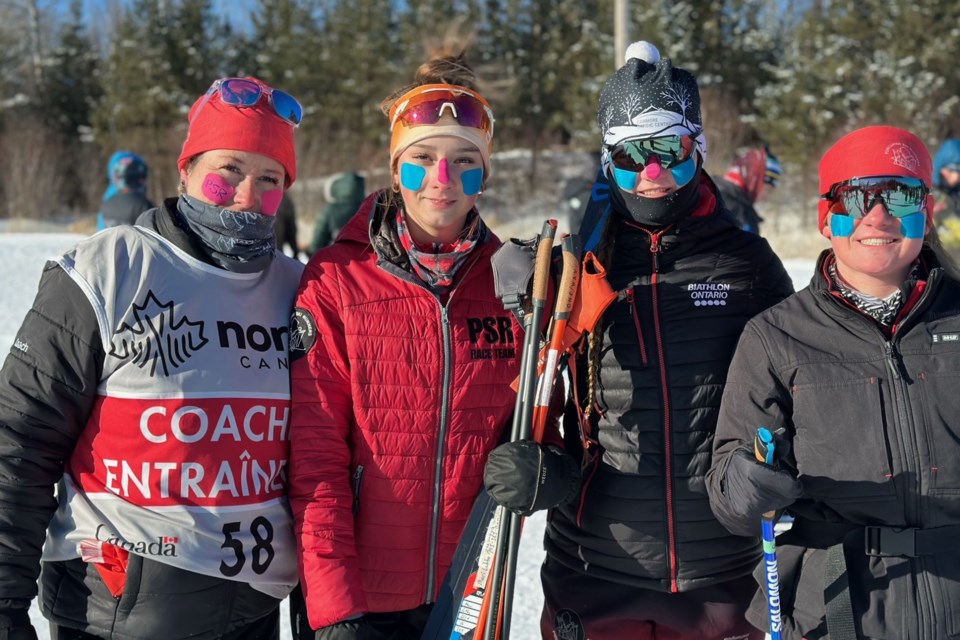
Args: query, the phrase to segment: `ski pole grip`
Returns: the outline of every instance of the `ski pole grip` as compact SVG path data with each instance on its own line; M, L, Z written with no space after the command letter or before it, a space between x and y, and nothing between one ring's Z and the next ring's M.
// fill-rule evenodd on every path
M557 225L557 220L549 219L544 222L537 248L532 295L533 304L542 308L546 302L550 271L550 264L554 238L556 233Z
M562 241L562 261L563 265L561 277L558 287L558 296L555 307L554 318L558 320L568 320L578 292L578 284L580 273L580 257L581 243L578 235L566 235Z
M765 427L760 427L757 430L754 440L754 453L757 460L769 466L773 465L775 458L775 443L773 435L771 431ZM771 511L763 514L764 519L772 520L775 516L775 512Z

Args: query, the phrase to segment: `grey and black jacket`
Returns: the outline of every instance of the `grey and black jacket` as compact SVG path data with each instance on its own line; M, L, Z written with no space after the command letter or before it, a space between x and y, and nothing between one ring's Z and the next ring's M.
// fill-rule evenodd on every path
M960 491L960 284L939 268L931 252L920 254L926 277L913 286L892 329L887 331L832 292L825 271L833 256L829 250L822 255L810 286L749 322L729 371L715 443L714 466L707 481L716 516L733 532L748 535L761 525L736 516L723 492L724 478L733 451L751 440L757 427L784 428L792 449L781 462L797 471L804 496L787 509L796 518L792 529L777 538L785 638L841 638L838 618L825 618L825 600L839 607L836 595L848 594L855 637L912 640L960 638ZM766 607L759 589L748 617L757 627L766 627ZM834 634L827 628L837 619Z
M120 597L113 597L92 565L79 560L41 563L41 551L49 521L58 507L54 490L95 402L105 354L94 310L77 284L54 262L46 263L37 294L0 372L0 636L7 627L27 624L29 604L37 594L40 574L40 606L43 614L55 624L107 638L130 640L163 640L186 637L211 639L226 636L276 610L280 601L238 582L200 575L130 554L125 590ZM145 212L137 223L159 233L195 258L210 261L199 247L199 240L175 222L176 199L170 199L160 208Z
M602 316L603 344L594 414L583 425L583 441L589 442L586 453L581 446L579 416L570 402L563 422L567 450L581 455L584 481L579 499L550 512L546 535L547 558L594 577L664 592L687 591L749 575L760 554L757 538L730 534L710 513L705 480L726 371L742 328L751 317L794 292L788 273L764 239L733 227L721 214L713 185L705 178L710 196L702 195L698 212L655 234L613 214L610 224L618 224L607 278L619 295ZM581 403L586 396L587 357L582 355L576 363L576 394Z

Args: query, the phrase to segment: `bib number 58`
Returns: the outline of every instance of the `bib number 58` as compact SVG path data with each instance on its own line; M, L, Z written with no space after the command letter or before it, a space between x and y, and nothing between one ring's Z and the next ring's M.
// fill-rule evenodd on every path
M251 563L251 568L258 576L267 571L275 555L275 551L272 545L274 534L272 525L268 519L262 516L258 516L250 524L249 531L255 543L249 551ZM234 553L234 562L228 564L225 560L221 560L220 571L224 576L233 577L239 574L246 563L248 552L244 550L243 542L233 535L241 531L241 522L228 522L223 525L222 530L224 541L221 547L224 551L229 550Z

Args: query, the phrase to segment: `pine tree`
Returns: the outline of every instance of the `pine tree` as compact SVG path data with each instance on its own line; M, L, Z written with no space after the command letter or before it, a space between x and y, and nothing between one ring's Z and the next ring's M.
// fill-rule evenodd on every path
M103 92L99 77L100 56L87 34L82 15L83 0L71 0L70 18L61 31L57 47L53 49L45 66L43 86L39 96L44 121L53 126L61 136L69 140L83 139L88 141L93 122L92 117L93 111Z

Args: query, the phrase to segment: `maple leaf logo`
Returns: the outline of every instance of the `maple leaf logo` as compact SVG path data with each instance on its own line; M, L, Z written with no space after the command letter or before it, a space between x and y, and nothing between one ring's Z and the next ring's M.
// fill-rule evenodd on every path
M172 300L166 303L160 303L152 291L148 291L143 303L132 305L134 319L132 323L123 322L114 334L109 355L122 360L129 359L141 368L149 366L151 377L155 376L159 367L163 376L168 376L208 342L203 335L203 321L192 322L185 318L178 320L174 317Z

